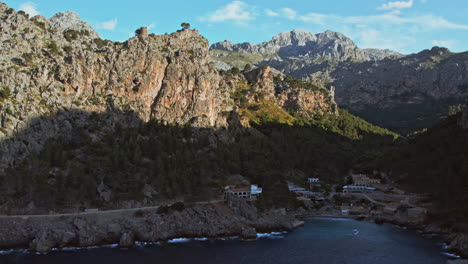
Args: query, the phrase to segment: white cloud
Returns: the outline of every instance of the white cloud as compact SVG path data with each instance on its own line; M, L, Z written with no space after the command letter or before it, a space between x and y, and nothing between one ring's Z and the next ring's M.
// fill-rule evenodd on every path
M275 12L270 9L266 9L265 12L267 16L275 17L279 16L279 13Z
M442 17L431 15L422 15L407 17L399 16L399 14L391 12L386 14L365 16L342 16L314 13L310 13L299 17L299 19L305 22L309 22L321 25L328 25L332 23L339 23L357 25L367 25L374 26L378 25L383 26L413 26L413 29L421 32L433 30L450 29L455 29L468 30L468 25L464 24L459 24L451 22Z
M155 24L153 23L152 23L147 26L148 30L155 28Z
M298 14L297 19L311 25L310 28L323 28L338 31L346 35L358 43L363 48L378 48L391 49L406 53L413 51L415 45L419 42L418 36L437 33L449 30L459 30L468 31L468 24L458 24L448 20L443 17L430 14L424 14L408 16L400 14L396 12L388 12L383 14L360 16L343 16L330 14L310 13L304 15ZM438 43L453 50L457 43L445 42L440 42Z
M217 10L212 13L200 18L201 21L218 22L226 22L231 21L239 24L243 24L251 20L255 19L255 14L247 10L252 9L248 5L243 2L239 1L233 1L227 5Z
M356 40L358 40L361 48L376 48L381 49L400 50L404 50L406 47L416 43L416 39L414 37L403 35L394 35L390 32L369 28L369 29L351 31L347 33Z
M455 41L457 40L433 40L432 43L432 45L437 46L449 48L449 49L453 49L457 42Z
M41 14L37 11L36 6L36 4L32 2L24 2L26 3L22 3L19 8L21 10L28 14L32 17Z
M294 20L296 18L297 14L298 13L294 10L290 8L284 8L281 10L284 15L287 19Z
M383 10L388 10L401 9L410 8L413 6L414 2L414 0L410 0L406 1L395 1L386 3L380 6L378 9Z
M97 25L96 28L99 29L109 30L113 31L116 27L118 22L117 19L110 19L112 20L102 22Z

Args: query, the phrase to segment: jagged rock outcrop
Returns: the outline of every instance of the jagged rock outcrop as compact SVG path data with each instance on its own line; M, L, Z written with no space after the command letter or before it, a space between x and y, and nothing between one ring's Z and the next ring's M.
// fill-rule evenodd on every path
M195 126L226 126L226 121L218 114L225 111L226 101L230 100L228 90L218 89L220 77L211 65L208 53L208 42L194 30L184 30L168 35L152 35L135 37L124 43L106 41L93 38L99 36L73 12L60 13L47 21L38 17L31 19L21 13L17 13L4 4L0 2L0 29L0 56L2 63L0 67L0 141L0 151L10 155L1 155L0 168L14 165L29 153L38 151L47 139L54 136L70 136L72 131L78 127L86 127L88 115L84 112L70 112L69 109L79 109L88 112L99 112L108 111L111 118L103 124L103 129L112 128L114 124L124 120L124 126L138 125L140 119L145 121L154 118L170 123L182 124L189 123ZM137 116L130 121L128 114L118 114L132 109ZM58 115L55 119L42 120L40 116ZM32 125L37 129L29 129L27 134L21 133L26 127ZM34 120L35 124L30 124L29 120Z
M320 93L313 91L305 89L292 89L284 91L278 95L278 104L282 107L288 109L293 109L293 111L308 118L312 118L316 115L333 114L338 115L338 109L331 96L327 93Z
M83 31L88 32L85 34L94 39L99 38L99 34L93 29L91 25L81 20L78 14L74 12L70 11L61 12L48 19L49 24L52 29L57 31L63 33L69 30L73 30L81 32Z

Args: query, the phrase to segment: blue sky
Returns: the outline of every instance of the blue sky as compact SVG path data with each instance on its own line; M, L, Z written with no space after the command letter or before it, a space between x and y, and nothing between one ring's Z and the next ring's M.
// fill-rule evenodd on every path
M49 17L58 12L70 10L79 13L81 18L95 27L102 38L121 41L128 39L138 27L149 26L150 32L158 34L170 33L179 29L180 22L188 22L212 43L224 40L230 40L234 42L249 42L258 43L269 40L280 32L295 29L303 29L315 33L331 30L340 32L351 38L362 48L388 48L404 53L418 52L436 45L447 47L456 52L468 50L468 0L288 0L245 0L241 1L223 0L172 1L136 0L131 1L105 0L2 0L7 4L17 10L22 9L31 14L39 14Z

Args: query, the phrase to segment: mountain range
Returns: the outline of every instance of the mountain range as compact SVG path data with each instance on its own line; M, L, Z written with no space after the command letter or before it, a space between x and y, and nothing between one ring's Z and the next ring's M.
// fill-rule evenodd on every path
M330 31L314 34L301 30L279 33L269 41L259 44L243 43L237 44L227 41L212 44L209 50L218 69L225 70L235 67L242 68L247 64L259 66L268 65L288 75L301 79L311 80L327 87L335 87L335 99L339 105L374 123L401 133L405 133L430 127L444 117L450 105L463 103L468 94L468 53L452 53L448 49L436 47L416 54L404 55L390 50L368 49L360 49L352 40L340 33Z

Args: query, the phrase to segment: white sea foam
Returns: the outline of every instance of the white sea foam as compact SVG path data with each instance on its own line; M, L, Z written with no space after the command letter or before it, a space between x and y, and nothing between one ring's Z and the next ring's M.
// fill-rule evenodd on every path
M201 237L203 238L196 238L193 240L200 241L207 241L208 239L209 238L205 238Z
M278 239L284 238L283 233L279 232L274 232L272 233L257 233L257 237L260 239L261 238Z
M461 257L461 256L454 254L446 252L443 252L442 254L451 258L458 259L462 258Z
M185 243L190 241L190 239L186 238L175 238L170 240L169 239L168 243Z

